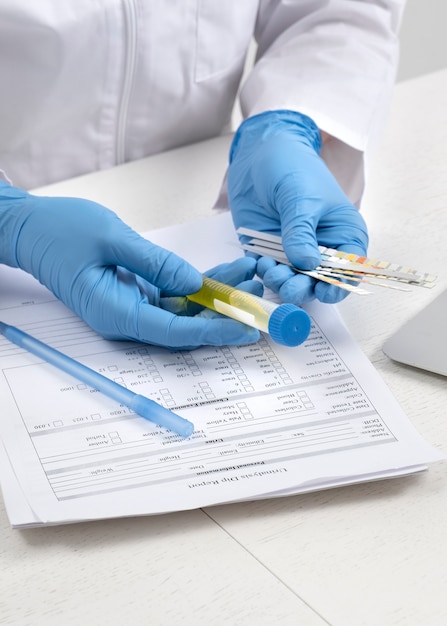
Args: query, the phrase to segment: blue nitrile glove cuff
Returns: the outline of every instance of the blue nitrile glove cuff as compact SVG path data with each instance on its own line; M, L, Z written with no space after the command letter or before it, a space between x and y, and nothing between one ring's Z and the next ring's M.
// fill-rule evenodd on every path
M287 131L307 140L310 146L319 154L321 149L322 143L320 130L312 119L300 113L288 110L275 110L261 113L248 118L241 123L234 137L230 148L229 161L231 163L238 147L239 141L242 135L247 135L251 133L261 140L266 137L284 131L284 127L287 126Z

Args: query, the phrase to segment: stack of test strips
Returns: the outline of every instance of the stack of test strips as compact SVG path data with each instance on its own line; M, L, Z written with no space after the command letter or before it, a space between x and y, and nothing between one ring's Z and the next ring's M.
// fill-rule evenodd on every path
M414 269L390 262L365 257L325 247L319 246L322 259L321 263L315 270L309 271L301 270L293 266L288 259L283 249L281 237L267 233L245 228L238 228L238 234L250 238L241 246L245 250L263 256L269 257L280 263L291 266L296 272L308 275L314 278L337 286L348 291L363 295L372 293L358 285L366 283L373 285L408 291L410 286L434 287L436 279L435 274L420 273Z

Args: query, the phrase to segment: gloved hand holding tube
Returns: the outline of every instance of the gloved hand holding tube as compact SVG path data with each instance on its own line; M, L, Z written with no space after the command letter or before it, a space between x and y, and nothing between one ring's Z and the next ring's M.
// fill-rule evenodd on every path
M33 275L92 328L105 338L134 340L177 349L190 349L203 345L226 345L252 343L259 339L259 331L234 320L214 314L188 309L186 295L197 291L202 286L202 274L180 257L146 240L121 221L115 213L96 203L83 199L36 196L0 181L0 262L13 267L18 267ZM256 265L253 259L244 259L214 272L214 277L260 294L263 287L259 281L252 281Z
M349 200L320 156L321 138L319 129L309 117L292 111L278 110L253 116L243 122L236 133L231 147L228 174L228 195L235 228L245 227L282 236L283 245L290 262L299 269L312 270L320 263L319 245L365 256L368 243L367 228L361 215ZM262 256L258 261L257 271L267 287L278 293L282 301L300 305L316 297L323 302L336 303L347 295L345 291L331 285L317 281L305 275L295 273L293 269Z

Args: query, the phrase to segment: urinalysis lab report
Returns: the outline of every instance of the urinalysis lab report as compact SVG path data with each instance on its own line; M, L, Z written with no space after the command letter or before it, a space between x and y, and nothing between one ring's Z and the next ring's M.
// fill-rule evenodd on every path
M295 348L280 346L264 334L255 345L201 348L193 351L172 351L151 345L103 340L35 280L17 269L2 267L1 317L119 383L158 402L194 423L195 431L188 440L156 426L126 408L6 341L0 340L1 442L0 480L8 515L13 526L54 524L112 517L158 514L248 499L271 497L418 472L444 456L420 437L368 359L354 342L334 306L315 302L306 307L313 323L308 339ZM228 214L149 233L148 238L184 256L202 270L242 255Z

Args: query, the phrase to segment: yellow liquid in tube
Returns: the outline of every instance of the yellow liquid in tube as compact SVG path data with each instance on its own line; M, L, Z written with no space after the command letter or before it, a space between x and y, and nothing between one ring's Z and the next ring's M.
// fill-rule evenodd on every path
M190 300L215 311L269 334L273 340L284 345L293 346L303 342L307 337L310 331L310 318L304 310L291 304L276 304L260 297L240 290L207 277L203 277L203 286L198 292L187 296Z

